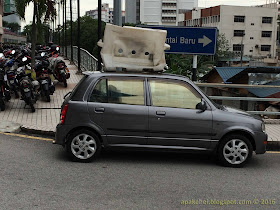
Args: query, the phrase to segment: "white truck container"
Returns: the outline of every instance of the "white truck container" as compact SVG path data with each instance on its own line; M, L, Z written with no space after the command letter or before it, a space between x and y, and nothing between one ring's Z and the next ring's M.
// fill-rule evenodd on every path
M165 43L166 39L167 31L163 30L157 30L144 28L128 27L122 27L110 24L106 24L104 36L104 41L100 40L98 43L98 46L102 47L101 54L102 59L105 67L104 71L116 71L117 69L121 69L127 71L141 72L142 71L163 71L166 64L164 51L171 47Z

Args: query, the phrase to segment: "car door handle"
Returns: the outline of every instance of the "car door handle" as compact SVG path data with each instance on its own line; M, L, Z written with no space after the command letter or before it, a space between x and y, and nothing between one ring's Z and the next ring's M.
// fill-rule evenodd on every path
M164 111L156 111L156 115L163 116L167 115L166 114L166 112Z
M104 113L105 112L105 108L99 107L101 108L95 108L95 112L98 113Z

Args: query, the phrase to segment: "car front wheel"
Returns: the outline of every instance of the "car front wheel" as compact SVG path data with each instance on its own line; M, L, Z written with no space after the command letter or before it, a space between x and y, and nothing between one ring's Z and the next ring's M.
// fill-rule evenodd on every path
M84 130L79 130L69 135L68 140L66 144L66 149L69 156L71 160L79 162L90 162L92 161L99 155L101 148L99 137L94 133L92 131L86 130L82 129Z
M252 155L253 149L251 142L245 137L241 135L237 134L233 134L233 135L226 136L221 142L218 149L218 157L221 164L225 166L232 167L241 167L245 165L250 159Z

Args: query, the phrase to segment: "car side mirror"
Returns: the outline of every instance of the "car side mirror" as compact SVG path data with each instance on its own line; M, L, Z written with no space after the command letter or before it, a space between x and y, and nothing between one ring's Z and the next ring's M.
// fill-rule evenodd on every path
M198 109L202 111L208 110L207 109L207 104L206 103L202 98L201 102L200 102L196 105L196 109Z

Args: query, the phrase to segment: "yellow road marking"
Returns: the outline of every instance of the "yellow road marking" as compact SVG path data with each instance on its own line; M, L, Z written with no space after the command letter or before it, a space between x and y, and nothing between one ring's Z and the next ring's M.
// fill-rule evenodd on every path
M265 153L274 154L280 154L280 151L268 151Z
M0 134L1 134L9 136L14 136L24 138L33 139L45 141L54 141L54 139L52 139L40 137L31 136L19 134L10 133L0 132Z

